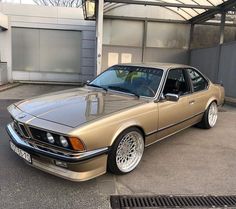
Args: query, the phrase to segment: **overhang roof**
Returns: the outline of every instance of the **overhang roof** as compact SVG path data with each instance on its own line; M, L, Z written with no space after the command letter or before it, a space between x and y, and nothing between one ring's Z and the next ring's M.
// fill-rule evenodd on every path
M186 20L191 20L195 17L199 16L199 15L204 13L215 9L219 9L220 5L227 2L227 0L105 0L104 11L105 13L118 7L124 6L128 4L144 5L147 6L147 5L154 6L160 6L170 10L176 13ZM228 0L229 3L231 1L229 0Z

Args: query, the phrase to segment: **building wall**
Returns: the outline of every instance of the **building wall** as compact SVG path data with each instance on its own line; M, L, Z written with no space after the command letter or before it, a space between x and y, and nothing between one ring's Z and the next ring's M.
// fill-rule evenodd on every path
M57 81L70 82L85 81L95 76L96 72L95 66L96 64L95 59L96 55L95 54L96 42L95 22L84 20L82 9L78 8L71 8L49 7L30 5L24 5L0 3L0 12L8 16L9 20L9 29L6 31L0 32L0 48L1 60L8 63L8 76L9 80L26 80L49 81ZM66 31L76 31L81 33L81 47L78 59L80 61L79 72L69 72L65 69L61 69L61 72L49 71L42 72L43 70L28 71L17 69L13 69L12 58L13 51L12 50L12 39L13 33L17 29L24 28L29 29L29 31L34 29L39 31L45 29L49 31L53 30L65 32ZM68 35L68 39L74 36ZM64 65L63 68L67 68Z
M8 28L8 17L5 15L1 13L0 14L0 31L3 30L9 29Z
M226 96L236 98L236 90L235 86L236 76L236 42L229 42L231 43L227 43L210 48L196 49L191 50L191 65L195 66L196 67L201 71L204 73L214 82L222 83L224 85L226 93Z
M209 78L214 82L217 82L218 80L217 72L218 70L219 51L219 46L214 47L201 49L195 49L191 50L191 65L197 68Z
M189 53L188 49L189 45L190 26L186 24L163 23L157 22L147 22L146 31L145 28L144 21L125 20L104 19L103 50L103 63L102 68L103 70L112 65L119 63L136 62L136 63L144 61L145 62L173 62L178 63L187 64L189 59Z
M28 28L24 28L12 27L12 70L15 71L43 72L62 73L80 73L81 67L81 45L82 47L81 35L82 35L80 31L63 30L59 30Z
M191 48L195 49L196 48L207 48L214 47L218 45L220 40L220 25L195 25L194 27L193 40L191 46ZM231 41L236 41L236 27L234 26L225 26L224 33L224 43L233 42Z
M236 98L236 90L235 86L236 76L236 42L230 42L232 43L227 43L221 46L221 50L219 66L219 81L221 81L224 85L226 92L226 94L227 96Z

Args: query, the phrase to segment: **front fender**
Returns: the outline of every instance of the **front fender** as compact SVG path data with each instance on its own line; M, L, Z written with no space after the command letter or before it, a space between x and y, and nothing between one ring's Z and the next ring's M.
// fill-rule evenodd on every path
M145 133L141 125L138 121L132 120L130 121L128 121L121 125L117 130L113 136L111 142L110 146L112 146L116 139L122 132L131 127L135 127L133 126L140 128L144 133L145 135Z

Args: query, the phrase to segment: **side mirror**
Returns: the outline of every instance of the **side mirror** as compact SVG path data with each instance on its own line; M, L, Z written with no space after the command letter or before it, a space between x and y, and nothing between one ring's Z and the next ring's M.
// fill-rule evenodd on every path
M179 99L179 95L178 94L174 94L168 93L165 95L165 99L168 101L170 101L177 102Z
M85 86L89 84L90 82L88 79L87 81L82 83L82 86Z

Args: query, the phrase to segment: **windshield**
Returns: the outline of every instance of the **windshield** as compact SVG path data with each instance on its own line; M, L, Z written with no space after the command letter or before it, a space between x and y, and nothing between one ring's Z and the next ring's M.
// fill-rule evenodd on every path
M88 85L92 85L90 86L100 87L104 89L110 89L122 92L133 94L137 96L154 97L156 93L160 83L163 74L163 70L154 68L143 67L133 66L113 66L101 74Z

